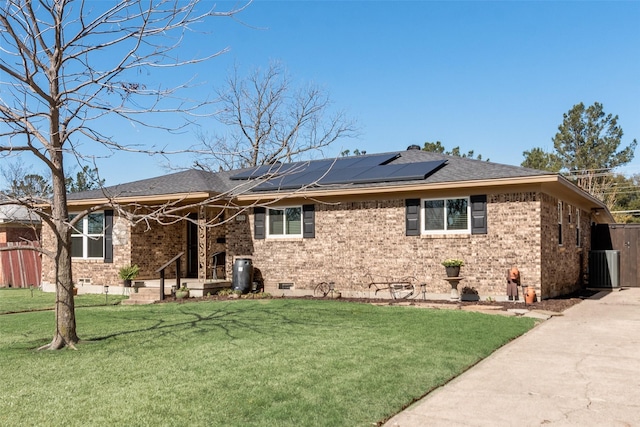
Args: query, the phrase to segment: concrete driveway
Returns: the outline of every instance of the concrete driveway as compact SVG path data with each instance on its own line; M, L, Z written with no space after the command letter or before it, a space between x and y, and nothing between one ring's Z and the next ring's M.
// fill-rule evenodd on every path
M640 287L611 292L602 292L565 311L563 316L552 318L505 346L453 381L430 394L386 423L386 427L449 426L640 426Z

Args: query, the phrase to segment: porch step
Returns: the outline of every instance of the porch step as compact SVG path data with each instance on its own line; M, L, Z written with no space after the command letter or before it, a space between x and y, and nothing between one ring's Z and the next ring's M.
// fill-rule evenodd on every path
M130 305L151 304L155 302L160 300L159 294L160 292L159 287L139 287L137 292L133 292L133 287L129 295L129 299L121 301L123 305ZM171 296L171 289L165 289L165 296Z
M134 287L130 288L129 299L121 301L123 305L151 304L160 300L159 295L160 293L159 286L154 283L146 282L142 284L137 281L135 288L139 291L135 292ZM214 294L223 289L231 289L231 282L223 280L216 280L203 283L201 282L183 281L182 284L187 286L190 291L191 297L201 297L210 294ZM165 297L171 298L171 285L165 285L164 293Z

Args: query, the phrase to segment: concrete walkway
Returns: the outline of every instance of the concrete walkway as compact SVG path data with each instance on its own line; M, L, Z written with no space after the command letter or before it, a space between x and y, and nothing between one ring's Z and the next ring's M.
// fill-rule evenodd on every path
M386 423L386 427L451 426L640 426L640 287L613 292L602 292L565 311L563 316L552 318L505 346L453 381L430 394Z

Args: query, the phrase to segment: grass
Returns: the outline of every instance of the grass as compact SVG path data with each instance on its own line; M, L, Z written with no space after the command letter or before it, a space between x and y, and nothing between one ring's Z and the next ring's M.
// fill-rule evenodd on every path
M44 292L36 288L32 290L25 288L0 288L0 314L21 312L26 311L54 309L55 305L55 294ZM119 295L109 295L105 299L105 295L91 294L83 294L75 297L75 307L82 307L111 304L117 304L126 297Z
M138 426L369 426L389 417L417 398L467 369L505 343L532 328L533 319L494 316L458 311L381 306L330 301L273 299L160 304L144 306L114 306L78 308L78 334L83 338L78 351L39 352L32 350L50 341L54 328L52 312L34 312L0 316L0 425L97 426L117 425Z

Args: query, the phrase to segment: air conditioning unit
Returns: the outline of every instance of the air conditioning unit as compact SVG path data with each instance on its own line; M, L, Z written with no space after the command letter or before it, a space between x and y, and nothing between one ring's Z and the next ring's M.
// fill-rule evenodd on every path
M589 286L595 288L616 288L620 287L620 252L615 250L596 250L589 252Z

